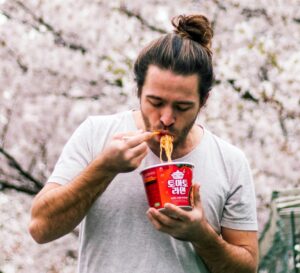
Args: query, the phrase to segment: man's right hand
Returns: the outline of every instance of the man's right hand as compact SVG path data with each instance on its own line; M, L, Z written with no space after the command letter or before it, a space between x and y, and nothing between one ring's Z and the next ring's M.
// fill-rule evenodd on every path
M148 149L146 142L149 139L154 135L150 132L143 132L139 131L137 132L120 133L114 136L102 152L94 161L100 160L101 164L105 167L105 169L113 173L129 172L137 168L147 153Z

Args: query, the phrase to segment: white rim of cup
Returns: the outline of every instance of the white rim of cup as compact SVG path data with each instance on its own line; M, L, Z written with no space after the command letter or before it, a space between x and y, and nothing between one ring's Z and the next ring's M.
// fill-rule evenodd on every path
M145 168L140 171L140 175L141 174L145 171L150 169L159 167L163 166L174 165L187 165L191 167L192 168L196 167L195 166L194 164L187 162L165 162L167 163L162 163L153 165Z

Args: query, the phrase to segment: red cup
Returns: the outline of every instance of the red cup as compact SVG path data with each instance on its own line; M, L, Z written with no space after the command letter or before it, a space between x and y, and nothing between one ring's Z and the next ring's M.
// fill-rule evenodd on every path
M194 165L189 163L183 162L173 162L171 163L165 163L151 166L144 169L140 173L143 178L145 189L148 200L149 206L160 210L164 209L165 203L171 203L180 207L186 210L192 210L191 198L192 200L192 187L193 171Z

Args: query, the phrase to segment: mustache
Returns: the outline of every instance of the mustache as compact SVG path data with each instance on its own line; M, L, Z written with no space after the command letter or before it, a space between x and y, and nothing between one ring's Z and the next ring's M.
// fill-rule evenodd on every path
M178 135L178 134L177 130L176 130L172 128L157 128L153 130L151 130L157 132L161 135L169 135L174 136Z

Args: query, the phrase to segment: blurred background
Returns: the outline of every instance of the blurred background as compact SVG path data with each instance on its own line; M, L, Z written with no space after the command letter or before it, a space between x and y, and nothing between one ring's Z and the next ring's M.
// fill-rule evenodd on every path
M202 13L210 19L214 28L213 53L216 81L207 104L199 116L199 121L211 131L242 149L246 154L252 168L256 190L259 228L260 235L266 246L262 252L267 255L278 234L278 230L289 229L287 233L280 233L281 246L286 237L291 238L292 248L287 247L278 255L285 261L276 267L277 272L296 272L298 230L297 219L299 210L292 214L288 210L285 222L277 222L281 217L277 205L283 202L279 197L288 197L288 208L299 207L299 193L296 189L300 183L300 0L226 0L189 0L109 1L93 0L61 1L27 0L23 1L0 0L0 208L0 273L31 272L36 273L75 272L77 256L77 235L76 231L54 242L44 245L37 245L30 237L27 230L32 198L41 188L51 172L64 144L78 125L90 115L107 114L137 108L138 104L132 70L133 63L140 49L153 39L172 30L170 21L173 16L181 14ZM262 258L261 272L272 272L268 260Z

